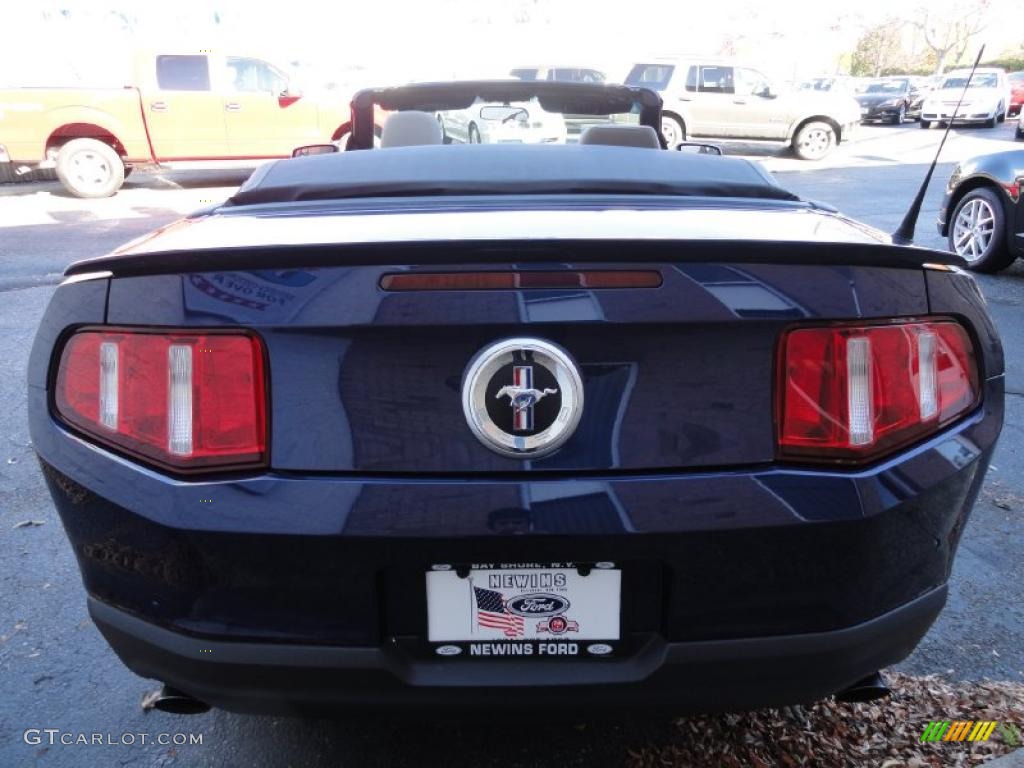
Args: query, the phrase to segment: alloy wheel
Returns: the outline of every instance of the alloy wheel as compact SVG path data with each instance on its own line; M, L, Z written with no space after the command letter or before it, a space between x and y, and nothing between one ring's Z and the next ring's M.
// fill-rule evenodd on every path
M956 253L970 262L974 262L984 256L992 240L995 229L995 213L987 201L980 198L973 198L959 209L955 220L953 242Z

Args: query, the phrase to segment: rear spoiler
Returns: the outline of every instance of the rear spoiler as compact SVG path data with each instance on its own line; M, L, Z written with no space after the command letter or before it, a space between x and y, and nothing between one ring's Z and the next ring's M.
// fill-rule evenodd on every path
M64 271L67 277L105 270L116 277L230 270L287 269L345 266L559 263L704 263L864 266L916 269L929 265L964 268L967 262L952 253L916 247L877 243L835 243L831 242L732 240L558 240L488 241L427 241L212 248L117 254L75 262Z

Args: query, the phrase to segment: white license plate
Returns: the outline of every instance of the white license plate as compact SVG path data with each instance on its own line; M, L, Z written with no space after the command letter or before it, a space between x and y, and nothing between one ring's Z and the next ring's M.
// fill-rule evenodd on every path
M504 568L497 564L484 564L470 570L463 576L445 566L426 572L428 621L428 638L430 642L457 642L515 640L618 640L620 636L620 607L621 571L606 562L582 575L576 567L561 567L569 564L515 566Z

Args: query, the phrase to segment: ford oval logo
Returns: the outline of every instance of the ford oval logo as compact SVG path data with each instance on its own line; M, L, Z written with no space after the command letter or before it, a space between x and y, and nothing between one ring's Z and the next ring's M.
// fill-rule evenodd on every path
M593 655L606 655L612 652L613 649L610 645L601 643L595 643L587 646L587 651Z
M563 613L570 607L570 603L567 599L557 595L541 593L519 595L507 601L506 608L510 613L525 617L552 617Z
M446 656L453 656L458 655L463 651L459 646L451 645L444 645L437 648L435 652L439 655Z

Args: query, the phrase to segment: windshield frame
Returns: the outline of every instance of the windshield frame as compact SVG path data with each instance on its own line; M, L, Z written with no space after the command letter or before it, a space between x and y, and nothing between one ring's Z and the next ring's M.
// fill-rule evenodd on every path
M351 104L351 132L345 150L374 149L375 115L381 110L390 111L413 110L436 112L468 109L479 100L502 103L537 101L543 111L566 114L605 115L637 113L640 125L648 125L656 131L663 149L668 148L661 133L662 98L651 89L622 85L558 81L469 80L452 82L421 83L389 88L365 89L354 95Z

